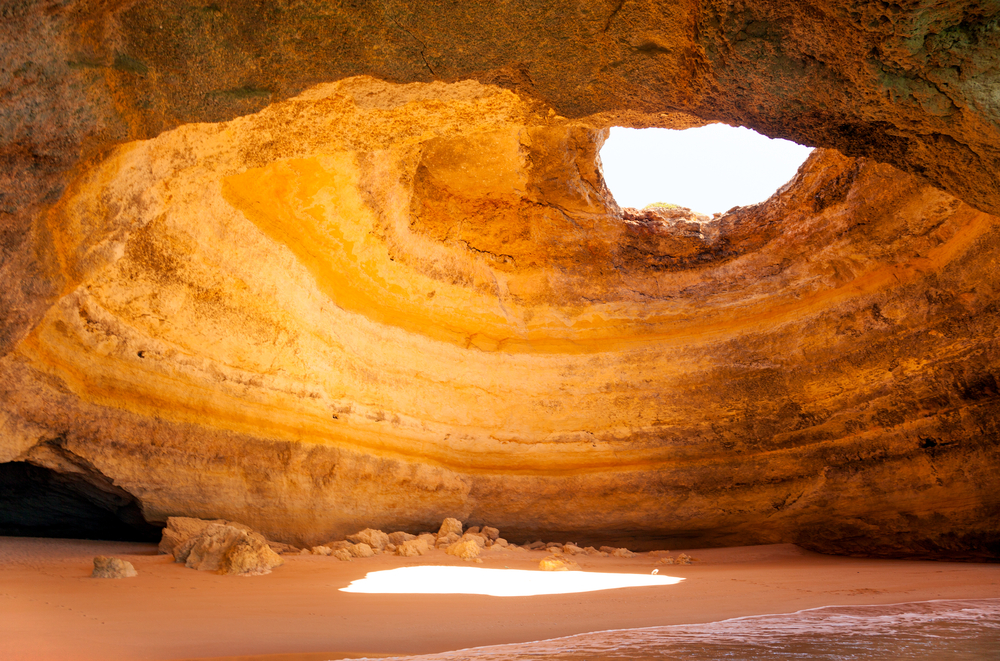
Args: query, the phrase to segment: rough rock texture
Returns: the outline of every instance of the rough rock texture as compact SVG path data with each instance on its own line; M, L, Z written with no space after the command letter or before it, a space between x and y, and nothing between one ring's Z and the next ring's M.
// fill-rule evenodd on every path
M367 528L357 533L347 536L347 540L356 544L361 543L366 543L374 550L383 551L390 542L389 535L379 530Z
M94 578L128 578L137 576L138 574L134 567L130 562L122 560L118 558L103 556L96 556L94 559L94 568L91 576Z
M476 559L480 556L482 546L473 539L461 539L446 547L446 553L467 561Z
M172 550L176 562L183 562L186 567L203 571L213 571L220 574L249 575L269 573L271 569L284 563L277 553L273 551L263 537L244 526L219 524L210 522L195 534Z
M515 541L538 537L655 546L789 541L842 553L978 558L1000 557L998 219L1000 208L1000 22L991 3L741 3L737 2L423 3L345 6L306 2L269 6L233 0L200 8L177 2L80 2L15 3L0 9L0 164L0 458L62 471L69 464L133 496L150 522L176 515L242 520L269 537L309 546L363 528L427 530L446 515L498 526ZM604 186L597 154L608 125L683 127L719 119L824 147L770 200L709 221L619 210Z

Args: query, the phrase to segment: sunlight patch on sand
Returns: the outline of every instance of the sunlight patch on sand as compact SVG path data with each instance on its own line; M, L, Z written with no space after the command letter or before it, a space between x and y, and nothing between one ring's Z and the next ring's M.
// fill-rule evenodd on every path
M665 575L564 571L557 572L446 566L415 566L373 572L339 590L346 592L377 594L475 594L493 596L527 596L578 593L628 587L659 586L674 585L685 579Z

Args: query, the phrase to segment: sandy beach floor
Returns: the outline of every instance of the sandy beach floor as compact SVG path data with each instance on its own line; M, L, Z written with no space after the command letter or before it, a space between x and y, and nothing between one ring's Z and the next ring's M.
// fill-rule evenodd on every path
M287 563L266 576L232 577L186 569L148 544L0 537L0 640L6 661L47 660L164 660L217 658L295 661L429 653L477 646L532 641L592 631L714 621L740 616L788 612L829 605L882 604L939 599L1000 598L1000 565L859 559L824 556L786 545L697 550L672 549L673 556L684 551L698 560L693 565L660 565L647 553L630 558L575 556L583 571L648 574L652 571L686 579L675 585L625 588L585 593L515 597L450 594L356 594L338 590L370 572L414 565L470 565L439 550L415 559L384 555L347 562L321 556L283 556ZM547 553L486 550L481 568L535 569ZM132 562L140 575L130 579L90 579L95 555L112 555Z

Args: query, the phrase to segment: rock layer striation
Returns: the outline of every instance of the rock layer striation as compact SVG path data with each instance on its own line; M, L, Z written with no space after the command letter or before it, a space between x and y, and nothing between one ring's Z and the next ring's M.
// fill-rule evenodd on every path
M329 60L286 44L298 9L269 23L259 38L284 43L270 58L247 41L256 32L215 18L250 15L241 3L214 4L195 17L168 2L46 13L28 4L7 12L4 30L65 36L46 44L14 39L6 58L34 58L48 75L22 73L5 122L24 134L7 140L11 230L4 235L0 460L79 469L135 497L150 522L178 516L244 521L270 539L309 546L367 527L418 531L449 516L498 526L513 538L571 537L580 543L676 546L795 542L820 550L875 555L995 558L1000 552L997 216L997 110L981 92L995 76L996 20L977 6L874 10L677 5L668 15L638 3L601 8L538 39L542 18L534 9L511 10L525 25L491 34L473 2L460 17L424 3L419 10L362 16L381 28ZM722 119L824 146L769 201L709 220L621 210L604 185L598 153L610 124L682 127ZM493 60L457 53L475 38L496 46ZM419 28L430 14L450 40L445 48ZM225 47L206 45L216 30L237 30ZM355 73L405 80L440 78L455 82L391 83ZM361 19L346 9L319 24ZM279 79L277 63L307 62ZM329 44L330 27L321 27L313 46Z

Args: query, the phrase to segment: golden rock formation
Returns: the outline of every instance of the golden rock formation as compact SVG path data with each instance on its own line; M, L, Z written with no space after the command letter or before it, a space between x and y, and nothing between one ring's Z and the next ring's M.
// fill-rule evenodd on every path
M975 94L991 74L939 72L944 28L925 37L921 61L865 11L831 7L831 25L801 11L785 24L773 7L721 13L689 2L667 21L625 3L580 19L574 30L604 25L563 57L539 37L541 15L492 36L472 27L484 6L473 2L457 28L449 45L398 32L424 12L378 18L385 49L348 43L333 61L283 46L270 61L259 49L243 52L276 87L261 87L225 69L239 47L216 48L200 69L183 59L213 30L231 30L244 47L253 29L212 23L240 2L181 16L170 3L134 3L116 15L25 11L7 22L35 30L86 27L53 49L77 49L72 71L30 88L47 98L88 76L90 115L64 131L83 146L62 164L20 175L15 227L6 240L0 368L0 459L102 476L137 499L150 522L178 516L241 521L273 539L309 546L364 528L424 530L448 516L499 527L512 537L571 537L582 544L628 540L629 547L792 542L834 552L985 558L1000 555L997 223L998 113ZM597 153L611 124L691 127L718 118L844 150L820 149L771 200L708 220L620 210L605 187ZM974 11L951 51L969 67L997 37ZM870 71L872 42L907 74ZM477 38L498 46L494 63L460 50ZM94 37L98 23L118 36L116 55ZM830 47L821 43L827 28L858 23ZM280 19L261 34L282 40L295 21ZM277 78L281 58L312 64ZM443 78L453 82L390 83L354 72L405 80ZM734 78L739 71L757 73L744 92ZM530 50L549 64L518 65ZM936 75L945 100L924 87Z

